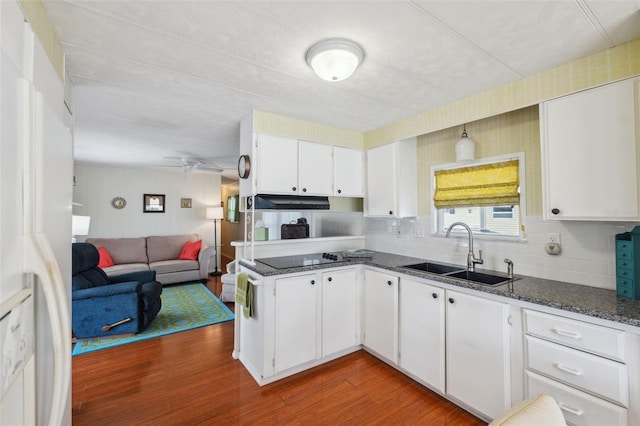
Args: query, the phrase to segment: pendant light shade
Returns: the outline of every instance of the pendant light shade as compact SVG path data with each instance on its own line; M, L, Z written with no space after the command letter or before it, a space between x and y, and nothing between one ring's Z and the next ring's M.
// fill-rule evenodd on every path
M334 82L341 81L351 76L364 59L364 53L362 48L357 44L349 40L343 39L329 39L317 43L310 48L306 54L306 61L318 76L324 80Z
M472 139L468 137L466 130L466 125L465 126L461 138L455 145L456 157L456 162L461 162L470 161L475 159L475 143Z

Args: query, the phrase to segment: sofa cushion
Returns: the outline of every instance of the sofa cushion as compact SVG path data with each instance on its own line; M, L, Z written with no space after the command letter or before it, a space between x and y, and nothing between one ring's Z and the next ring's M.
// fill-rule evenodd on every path
M146 240L143 236L138 238L89 238L85 241L97 247L105 247L110 254L115 264L138 263L148 263L146 244Z
M173 260L178 259L186 242L193 242L198 240L197 234L186 234L184 235L158 236L151 236L146 238L147 241L146 246L147 246L148 262L150 263L166 260Z
M199 269L199 262L192 260L166 260L162 261L154 262L149 265L151 269L155 270L157 274L162 274L166 273L179 272Z
M105 247L100 247L98 248L99 256L99 260L98 267L101 268L109 267L114 265L114 263L109 253Z
M121 264L103 268L104 271L110 276L123 273L137 271L149 270L149 266L145 263L131 263L127 264Z
M179 257L180 260L198 260L198 255L200 251L202 244L202 240L197 240L199 241L185 243L185 244Z

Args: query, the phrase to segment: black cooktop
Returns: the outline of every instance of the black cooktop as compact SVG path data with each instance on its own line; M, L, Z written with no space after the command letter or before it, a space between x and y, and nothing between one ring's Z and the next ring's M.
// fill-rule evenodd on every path
M312 254L294 255L290 256L276 257L257 259L254 260L276 269L284 269L332 263L330 264L349 262L349 259L343 258L342 254L334 253L316 253Z

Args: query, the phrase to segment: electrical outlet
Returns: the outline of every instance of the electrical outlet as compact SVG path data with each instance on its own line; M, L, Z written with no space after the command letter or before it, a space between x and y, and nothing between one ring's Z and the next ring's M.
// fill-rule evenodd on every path
M558 233L547 233L545 243L553 243L560 244L560 234Z

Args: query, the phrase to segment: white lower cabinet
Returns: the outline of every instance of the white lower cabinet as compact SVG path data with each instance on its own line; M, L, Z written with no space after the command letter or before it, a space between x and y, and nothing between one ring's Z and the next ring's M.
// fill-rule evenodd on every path
M349 348L359 344L359 323L358 319L360 310L358 308L359 303L358 294L357 275L355 269L349 269L322 273L322 357L327 356Z
M400 283L399 318L399 345L400 349L399 364L401 368L440 392L445 394L445 290L441 288L422 283L409 279L402 278Z
M550 379L530 371L526 371L527 381L527 391L529 395L535 395L539 393L546 393L554 397L562 411L566 421L571 424L576 426L591 425L627 425L627 410L619 406Z
M510 407L509 340L509 310L506 304L454 291L446 290L446 388L447 394L491 418L497 418Z
M274 341L274 373L277 374L289 369L356 347L359 343L359 311L358 284L356 268L350 268L321 273L312 273L290 277L275 278Z
M549 393L560 406L567 422L574 425L628 425L629 389L629 381L630 371L626 363L627 351L625 335L624 331L585 322L530 310L524 310L526 347L525 352L526 382L527 396L531 396L543 391Z
M317 359L321 357L321 324L320 320L321 295L320 291L321 285L317 273L287 278L280 278L275 281L275 355L274 359L276 374L295 366Z
M398 287L399 277L377 271L366 269L364 287L364 304L363 345L396 365L398 353Z

